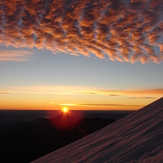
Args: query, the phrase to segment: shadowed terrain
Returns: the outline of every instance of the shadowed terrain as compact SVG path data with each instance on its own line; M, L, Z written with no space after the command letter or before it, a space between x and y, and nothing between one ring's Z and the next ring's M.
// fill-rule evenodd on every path
M62 147L95 131L115 121L115 120L111 119L91 118L83 118L74 128L67 130L54 127L48 118L39 118L39 119L32 122L30 122L16 123L5 127L1 127L0 142L0 162L27 162L31 161Z

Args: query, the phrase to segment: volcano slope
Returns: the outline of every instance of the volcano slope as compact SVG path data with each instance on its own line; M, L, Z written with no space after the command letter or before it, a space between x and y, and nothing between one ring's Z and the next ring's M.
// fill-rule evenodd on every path
M127 116L109 125L104 128L77 141L42 157L32 162L35 163L48 162L52 163L53 162L98 162L96 163L103 162L148 162L163 162L163 97L158 100Z

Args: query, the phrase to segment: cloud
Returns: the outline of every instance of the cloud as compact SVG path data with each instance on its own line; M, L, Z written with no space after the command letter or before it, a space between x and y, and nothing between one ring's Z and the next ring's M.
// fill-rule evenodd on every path
M88 95L92 96L101 95L113 97L123 96L127 96L136 95L134 96L140 95L144 97L147 97L153 95L162 96L163 94L163 88L151 89L146 89L128 90L114 90L102 89L87 87L69 86L56 86L50 85L52 86L41 85L43 86L13 86L6 88L6 90L10 90L10 92L14 93L18 93L37 94L48 94L67 95Z
M18 48L22 48L26 47L31 48L46 49L52 51L53 53L62 52L69 53L75 55L83 55L88 57L92 54L99 58L104 59L109 56L110 60L115 60L129 62L133 63L139 61L143 63L143 64L151 61L157 63L163 61L163 54L162 50L163 38L163 4L162 0L155 1L153 0L146 0L142 1L136 0L129 0L125 1L121 0L107 0L101 1L93 0L88 2L87 0L79 0L65 1L67 0L48 1L44 0L40 1L36 0L30 1L25 0L19 1L13 0L15 1L6 1L0 2L0 45L11 46ZM23 59L14 55L10 56L11 60L24 60L26 54L23 55ZM160 48L159 53L154 50L156 46Z
M144 105L131 105L117 104L113 104L107 103L109 104L105 103L97 103L99 104L95 103L85 103L81 104L77 104L75 105L82 106L93 106L93 107L97 106L106 107L111 107L109 106L114 107L141 107Z
M40 85L42 86L11 86L7 88L6 89L6 90L10 90L12 93L29 94L48 94L65 95L75 95L82 94L83 89L89 89L85 87L69 86L52 86L54 85L49 86L45 85Z
M22 50L4 50L0 49L0 61L27 61L31 60L34 56L34 52Z
M69 103L63 103L58 105L65 106L77 106L79 104Z
M156 89L145 89L129 90L99 90L101 89L87 90L83 91L83 94L92 95L106 95L113 96L128 95L150 95L148 94L153 95L162 95L163 93L163 88L158 89L160 88Z
M134 94L138 95L149 94L154 94L152 95L156 94L161 95L163 94L163 88L160 88L156 89L146 89L138 90L134 90L124 91L126 95L127 94Z
M155 97L127 97L130 99L137 99L135 100L140 99L144 99L142 100L147 99L158 99Z
M0 94L10 94L12 92L5 90L0 90Z

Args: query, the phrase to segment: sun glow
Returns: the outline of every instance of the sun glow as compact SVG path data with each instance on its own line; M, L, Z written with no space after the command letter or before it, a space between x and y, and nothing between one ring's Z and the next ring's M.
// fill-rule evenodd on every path
M67 107L63 107L62 110L65 114L66 113L68 112L68 108Z

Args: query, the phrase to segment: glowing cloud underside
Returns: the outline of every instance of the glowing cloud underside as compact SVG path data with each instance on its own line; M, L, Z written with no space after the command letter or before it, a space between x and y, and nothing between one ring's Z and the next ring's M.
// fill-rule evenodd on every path
M110 60L129 61L133 63L137 61L144 63L151 61L158 63L163 60L163 0L145 0L141 1L137 0L126 1L116 0L106 0L100 1L94 0L90 1L84 0L77 0L65 1L67 0L49 1L44 0L40 1L36 0L31 1L23 0L20 1L14 0L10 1L0 1L0 44L5 46L22 47L45 49L52 51L54 53L63 52L78 55L80 54L88 56L92 53L101 58L105 58L109 55Z

